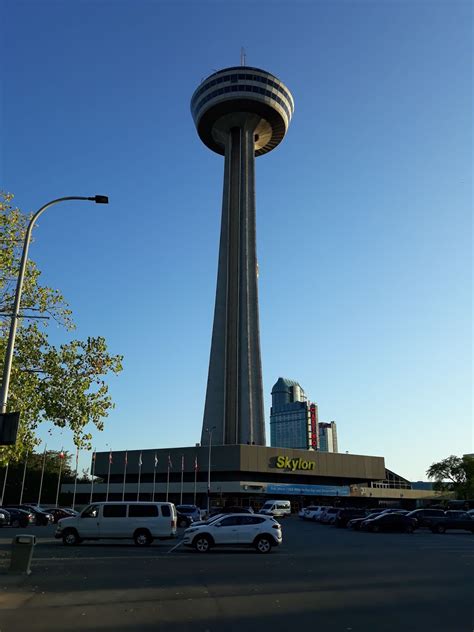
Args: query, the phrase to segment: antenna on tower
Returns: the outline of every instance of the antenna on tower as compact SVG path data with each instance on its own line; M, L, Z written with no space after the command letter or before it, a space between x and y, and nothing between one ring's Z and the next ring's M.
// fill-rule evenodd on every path
M242 46L241 49L241 66L245 66L246 64L246 55L245 50Z

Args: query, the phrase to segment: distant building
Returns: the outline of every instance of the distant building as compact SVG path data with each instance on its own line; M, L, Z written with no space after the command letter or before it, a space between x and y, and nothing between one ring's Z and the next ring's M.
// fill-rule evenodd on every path
M319 423L319 450L325 452L337 453L338 451L337 428L336 424L333 420L329 423L325 423L323 422Z
M309 403L305 392L297 382L280 377L272 388L272 403L270 417L271 446L284 448L307 449L317 443L317 435L313 440L312 427L312 416L317 428L317 405Z

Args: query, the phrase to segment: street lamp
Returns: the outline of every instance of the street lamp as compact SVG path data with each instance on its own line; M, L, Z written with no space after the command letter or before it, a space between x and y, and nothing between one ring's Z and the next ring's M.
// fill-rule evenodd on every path
M28 257L28 253L32 230L37 219L46 209L53 205L63 201L76 200L92 201L101 204L108 204L108 196L96 195L91 197L72 196L59 198L51 201L40 208L32 217L27 228L24 241L19 273L17 281L14 303L9 334L4 363L2 384L0 392L0 402L1 406L0 417L0 445L2 445L2 439L4 423L8 426L9 416L15 416L16 426L8 441L9 444L15 443L18 426L19 414L15 413L6 414L10 378L14 348L21 297L24 278Z
M208 464L208 474L207 497L207 514L209 517L210 511L210 502L211 480L211 456L212 436L213 430L217 428L214 425L213 427L205 429L209 436Z

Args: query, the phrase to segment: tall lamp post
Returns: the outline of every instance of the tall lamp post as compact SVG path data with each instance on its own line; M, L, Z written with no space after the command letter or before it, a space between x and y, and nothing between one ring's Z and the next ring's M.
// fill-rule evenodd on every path
M37 219L45 210L51 206L64 201L77 200L91 201L102 204L108 204L108 196L96 195L91 197L72 196L59 198L51 201L40 208L32 217L27 228L24 241L19 273L18 275L13 310L11 317L11 322L3 370L3 376L0 394L0 403L1 407L0 416L0 445L2 445L2 432L5 421L7 417L6 413L10 378L17 327L23 284L28 257L28 253L32 230ZM13 440L9 440L9 443L15 443L19 417L18 413L12 413L12 415L17 415L16 426Z
M212 436L213 430L216 429L216 426L212 426L211 428L207 428L205 429L209 436L208 464L208 474L207 497L207 514L209 517L210 509L210 502L211 480L211 456Z

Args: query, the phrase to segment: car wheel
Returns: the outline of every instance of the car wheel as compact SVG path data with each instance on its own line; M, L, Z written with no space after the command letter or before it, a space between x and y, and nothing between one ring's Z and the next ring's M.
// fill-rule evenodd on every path
M141 547L150 546L153 540L150 533L146 530L140 530L134 533L134 541L136 545Z
M406 533L413 533L414 531L414 527L412 525L408 525L405 530Z
M12 519L11 525L12 527L17 528L20 526L20 521L18 519L14 519L13 521Z
M71 529L65 531L62 536L63 543L68 546L72 546L80 544L81 541L76 531Z
M375 525L370 528L371 531L376 533L379 532L380 529L379 526L378 526Z
M437 525L435 531L436 529L436 533L440 534L444 534L446 530L444 526L442 525Z
M185 519L181 519L178 524L179 527L183 528L187 527L187 521Z
M210 540L208 536L202 535L204 536L200 536L196 537L193 543L195 549L200 553L206 553L210 550L211 546L211 544Z
M261 536L263 537L258 538L255 544L255 547L258 552L263 554L271 552L272 544L271 539L266 536Z

